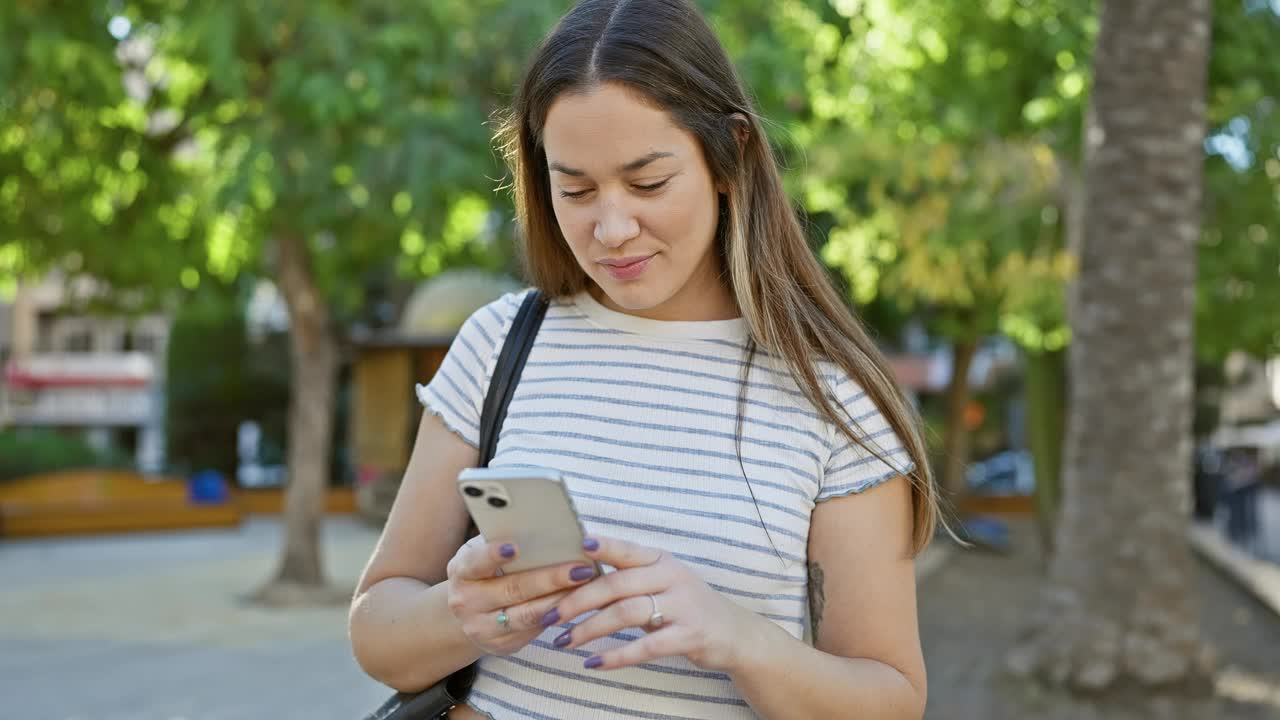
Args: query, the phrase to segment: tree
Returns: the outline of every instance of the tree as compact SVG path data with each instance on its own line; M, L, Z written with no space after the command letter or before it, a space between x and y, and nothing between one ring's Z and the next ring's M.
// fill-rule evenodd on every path
M391 266L408 279L429 276L452 264L496 265L508 262L509 199L493 190L504 171L490 144L492 115L503 107L533 46L568 4L446 0L407 6L385 1L255 4L242 2L195 4L165 0L140 0L91 10L42 4L0 7L4 39L0 68L5 90L0 107L0 223L0 267L9 278L59 264L127 288L142 287L151 303L172 299L169 290L199 288L202 276L229 283L242 274L273 274L290 308L292 382L286 541L277 575L259 597L287 601L310 594L326 598L318 538L327 476L339 328L362 305L361 278ZM757 24L765 4L725 6L731 28ZM744 32L745 56L767 69L770 47Z
M1107 0L1103 3L1094 66L1094 86L1086 127L1084 217L1078 277L1071 290L1069 316L1074 338L1069 350L1070 392L1063 479L1066 492L1049 579L1036 627L1010 658L1015 670L1077 689L1102 692L1131 682L1143 687L1202 685L1208 670L1199 640L1191 553L1185 530L1190 482L1193 332L1196 244L1200 234L1206 118L1205 99L1211 15L1211 0Z
M0 188L0 282L11 289L14 282L58 267L72 281L83 274L103 281L104 296L93 299L133 311L161 301L166 292L177 287L184 270L200 265L202 245L196 198L189 190L181 164L173 162L173 151L187 135L188 127L163 115L144 73L138 47L124 47L109 32L111 17L103 4L69 7L40 3L0 3Z
M1198 257L1197 309L1197 350L1202 361L1218 365L1231 350L1244 350L1260 358L1280 355L1280 297L1277 269L1280 262L1280 142L1280 9L1275 3L1216 0L1210 73L1208 160L1206 164L1206 219Z
M289 288L296 329L294 363L308 362L319 408L333 375L329 348L364 302L363 277L393 271L410 281L460 262L502 264L511 213L507 198L492 187L503 171L489 144L488 118L505 103L527 52L568 4L447 0L405 5L384 0L269 5L135 0L114 4L0 3L0 283L54 266L108 280L111 289L145 288L145 296L118 292L106 300L159 302L209 279L272 273ZM1092 1L911 3L900 0L700 0L768 116L782 128L772 135L792 168L785 181L808 219L832 266L849 282L854 300L921 314L959 347L995 327L1019 341L1035 359L1065 344L1061 292L1071 266L1058 251L1071 211L1094 16ZM1273 212L1280 169L1276 131L1277 15L1262 3L1216 0L1210 117L1213 129L1198 303L1206 358L1238 343L1262 353L1280 341L1273 288L1280 236ZM315 491L291 510L288 576L314 586L320 582L316 535L324 467L300 462L295 485ZM332 431L300 421L296 451L323 458ZM1242 144L1252 163L1228 163L1223 138ZM1020 203L989 203L993 186Z
M860 169L885 179L870 180L868 215L838 226L825 249L826 259L852 275L855 292L884 293L930 321L933 332L951 342L952 374L946 394L943 484L955 497L964 493L968 441L962 418L969 403L969 369L980 341L1002 329L1027 335L1037 329L1040 343L1066 342L1061 328L1046 327L1054 318L1053 294L1070 274L1072 263L1062 250L1056 215L1046 223L1044 207L1053 208L1059 180L1052 153L1043 145L992 142L965 155L956 144L941 143L918 149L878 150L876 161L857 163Z
M968 368L982 339L1000 330L1036 348L1064 346L1066 335L1058 299L1072 266L1062 249L1065 182L1074 172L1065 160L1078 138L1079 99L1086 85L1083 67L1090 28L1088 3L1066 0L1050 3L919 3L857 0L834 4L842 17L825 23L815 10L811 17L812 34L829 40L814 43L812 66L823 70L809 83L814 102L830 125L814 132L813 171L805 191L809 208L833 214L836 225L824 250L826 260L849 276L856 301L866 302L879 292L930 320L932 332L951 342L953 372L946 396L941 482L954 497L964 493L969 438L961 418L969 401Z
M361 280L371 271L393 266L409 278L430 275L452 263L499 265L508 255L490 230L503 213L505 197L493 195L493 180L503 174L490 144L490 117L513 87L519 64L558 9L535 4L444 0L407 6L392 2L277 3L264 8L245 2L209 4L140 0L112 5L3 4L0 15L0 264L7 280L58 265L105 280L112 289L140 288L147 303L174 299L168 291L197 288L204 274L229 282L242 273L274 273L289 306L293 369L285 548L275 580L261 594L263 600L326 597L318 537L329 464L339 325L361 302Z
M275 577L257 596L267 602L294 602L327 597L319 539L329 467L342 319L362 304L361 280L370 272L393 263L412 276L430 275L452 263L502 263L504 249L484 242L495 205L491 181L503 173L489 145L489 119L515 81L515 62L537 38L549 10L525 5L445 1L411 5L367 0L363 2L287 3L264 6L243 2L192 5L159 3L136 18L156 47L153 71L168 80L170 103L192 122L202 155L212 159L213 206L226 225L218 247L210 247L210 271L228 278L246 269L270 272L280 288L289 312L291 381L285 545Z
M150 19L161 74L172 77L173 103L191 122L213 164L214 206L225 230L209 248L211 272L228 277L245 268L265 267L275 274L288 304L291 327L290 485L286 502L287 543L276 579L261 593L264 599L292 600L296 588L324 587L318 537L331 428L338 319L362 303L351 279L391 262L412 277L430 276L450 264L500 264L510 255L491 239L511 223L509 198L492 190L503 169L490 145L491 118L511 94L524 58L569 3L442 0L405 6L389 0L329 2L264 6L243 2L195 5L158 3ZM729 27L761 26L767 2L723 7ZM769 68L770 46L756 35L745 40L745 56L754 67Z
M1049 2L911 3L888 0L833 1L825 14L820 4L790 7L778 25L797 24L809 39L807 93L815 112L797 132L810 160L796 194L814 217L830 216L831 238L825 249L828 261L847 276L858 303L879 296L931 319L934 333L951 340L956 368L975 341L996 328L1023 348L1030 443L1036 470L1036 502L1045 549L1049 551L1060 497L1058 481L1066 377L1062 352L1070 338L1064 315L1064 289L1075 265L1065 247L1081 230L1080 140L1097 16L1095 3L1070 0ZM1211 130L1206 176L1207 213L1198 262L1197 345L1201 357L1212 363L1239 346L1261 355L1280 351L1280 316L1270 310L1278 301L1274 269L1280 262L1280 219L1272 210L1280 200L1280 124L1275 121L1280 94L1280 14L1265 2L1215 0L1209 103ZM975 167L992 164L983 157L999 147L1052 155L1052 164L1023 164L1032 174L1008 180L1031 188L1045 182L1044 169L1051 169L1052 192L1032 193L1020 207L1004 203L981 224L973 212L962 230L938 209L974 205L961 196L983 197ZM953 382L945 442L950 488L960 486L965 440L954 418L963 406L965 387ZM936 226L926 242L906 242L908 230ZM937 173L940 155L956 166L949 180Z

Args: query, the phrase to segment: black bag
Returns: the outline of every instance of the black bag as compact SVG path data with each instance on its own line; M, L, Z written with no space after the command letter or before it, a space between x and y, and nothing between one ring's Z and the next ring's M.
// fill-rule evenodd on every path
M513 322L502 347L482 408L478 467L486 467L493 456L508 406L530 350L548 306L546 300L536 288L527 295ZM476 666L471 664L418 693L396 693L363 720L439 720L457 705L463 702L475 678ZM469 538L477 533L472 523L468 531Z

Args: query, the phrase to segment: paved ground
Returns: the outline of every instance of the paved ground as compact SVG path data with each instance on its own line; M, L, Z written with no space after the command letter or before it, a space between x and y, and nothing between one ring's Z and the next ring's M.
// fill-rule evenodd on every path
M344 609L271 611L247 606L239 599L269 576L280 541L278 524L257 519L236 530L70 540L0 542L0 720L354 720L381 701L388 692L362 675L347 646ZM996 673L1003 644L1016 629L1007 603L1026 602L1039 583L1034 557L1024 552L1009 558L976 553L956 553L921 585L922 628L931 675L931 720L979 720L1048 717L1011 703ZM1207 571L1199 578L1206 597L1206 633L1223 649L1227 670L1219 684L1226 718L1280 718L1280 623L1219 576ZM326 564L336 581L351 587L376 539L376 532L346 520L333 520L325 529ZM1072 720L1102 716L1066 714Z
M343 608L277 611L248 607L239 598L269 577L280 541L278 524L256 519L235 530L69 540L2 542L0 550L0 719L11 720L354 720L383 700L388 692L364 676L349 654ZM330 522L325 532L326 562L335 581L353 587L377 534L346 519Z
M919 589L921 628L930 680L930 720L1280 720L1280 618L1209 565L1198 561L1196 583L1201 605L1201 638L1216 651L1219 661L1215 696L1207 702L1168 702L1097 703L1048 693L1010 679L1003 671L1005 655L1024 627L1025 610L1037 603L1043 580L1031 522L1011 523L1014 552L1007 556L978 552L954 552L943 569L926 579Z

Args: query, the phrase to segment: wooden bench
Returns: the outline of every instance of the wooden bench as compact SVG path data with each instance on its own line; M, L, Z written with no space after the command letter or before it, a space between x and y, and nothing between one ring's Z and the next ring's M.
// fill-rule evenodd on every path
M147 477L135 472L91 469L46 474L0 483L0 537L28 537L237 526L243 513L237 503L205 504L190 502L186 482L178 478Z
M284 491L280 489L230 489L228 502L213 504L190 502L186 480L169 477L147 477L135 472L91 469L46 474L0 483L0 537L23 537L186 529L237 526L246 514L282 514L284 506ZM326 512L332 514L356 512L355 492L349 488L330 488L326 498Z
M251 514L278 514L283 512L284 504L284 490L277 488L263 489L233 489L233 498L242 513ZM356 512L355 492L349 488L329 488L326 497L326 514L347 514Z

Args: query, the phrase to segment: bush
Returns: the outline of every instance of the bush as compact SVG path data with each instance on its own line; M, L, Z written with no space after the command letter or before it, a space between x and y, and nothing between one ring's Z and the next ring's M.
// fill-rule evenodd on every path
M264 450L283 445L284 420L288 404L287 346L272 339L257 347L249 344L242 301L234 287L203 287L189 298L175 317L168 348L166 431L169 464L174 471L184 474L207 469L217 470L234 479L237 465L237 428L242 421L255 420L263 426Z
M37 474L83 468L127 468L133 465L133 459L119 450L101 451L88 444L83 436L49 429L22 428L0 432L0 482Z
M211 468L233 477L236 463L236 427L240 419L238 409L245 394L243 361L247 353L244 318L232 292L205 290L190 297L175 316L169 340L166 397L166 425L167 455L170 465L184 472Z

